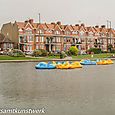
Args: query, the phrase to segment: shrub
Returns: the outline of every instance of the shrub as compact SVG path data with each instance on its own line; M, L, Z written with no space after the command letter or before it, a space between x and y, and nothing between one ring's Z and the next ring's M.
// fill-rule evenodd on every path
M33 55L33 56L37 57L42 56L47 56L48 52L46 50L42 49L37 49L39 50L34 50Z
M102 52L100 48L91 48L88 50L86 51L89 52L90 55L92 51L94 54L98 54Z
M79 50L78 49L76 46L71 46L68 53L71 55L78 55Z
M72 55L70 51L69 50L64 52L69 56L71 56Z
M111 50L111 53L115 53L115 50Z
M54 52L50 52L49 51L48 56L60 56L60 53Z
M112 44L109 44L108 47L108 51L111 52L113 48Z
M67 57L67 55L63 50L60 54L60 59L62 59L66 57Z
M22 51L18 49L14 49L8 52L9 57L10 56L17 57L25 57L24 51L23 53Z
M101 53L109 53L106 51L101 51Z

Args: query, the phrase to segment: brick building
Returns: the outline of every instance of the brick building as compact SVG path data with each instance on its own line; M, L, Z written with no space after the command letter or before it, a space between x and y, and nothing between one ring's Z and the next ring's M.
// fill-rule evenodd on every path
M113 29L106 28L104 25L100 27L99 26L91 27L87 27L83 24L79 25L80 24L72 25L64 25L59 22L55 23L53 22L49 24L45 23L35 23L33 19L29 19L24 22L17 22L13 23L3 24L1 31L4 35L9 37L15 44L15 47L17 47L23 51L26 52L30 52L36 49L45 49L48 51L58 51L67 50L73 45L77 46L80 51L83 52L91 48L97 47L103 49L101 50L107 51L108 48L107 48L109 44L112 44L113 47L115 47L115 30Z

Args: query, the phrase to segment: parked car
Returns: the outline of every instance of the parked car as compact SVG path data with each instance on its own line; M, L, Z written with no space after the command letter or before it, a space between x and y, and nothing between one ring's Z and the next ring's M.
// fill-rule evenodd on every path
M0 51L0 55L3 55L4 52L2 51Z
M33 55L33 51L29 51L31 52L25 52L26 55Z
M81 52L81 55L86 55L88 53L85 52Z

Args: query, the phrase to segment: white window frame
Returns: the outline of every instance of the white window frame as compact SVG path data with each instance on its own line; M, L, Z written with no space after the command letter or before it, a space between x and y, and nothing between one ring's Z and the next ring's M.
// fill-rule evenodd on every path
M28 45L28 51L32 51L32 45Z
M37 43L36 45L36 49L39 49L39 45Z
M40 44L40 49L44 49L44 45L42 44Z
M39 42L39 38L40 37L36 36L36 42Z
M44 36L41 36L40 38L40 42L44 42Z

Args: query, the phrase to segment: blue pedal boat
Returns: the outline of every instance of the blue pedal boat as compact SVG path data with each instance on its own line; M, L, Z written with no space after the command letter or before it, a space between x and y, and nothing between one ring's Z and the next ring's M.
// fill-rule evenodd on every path
M56 67L56 65L48 63L42 62L38 63L35 67L37 69L55 69Z
M83 60L79 63L82 65L96 65L96 61L87 60Z

